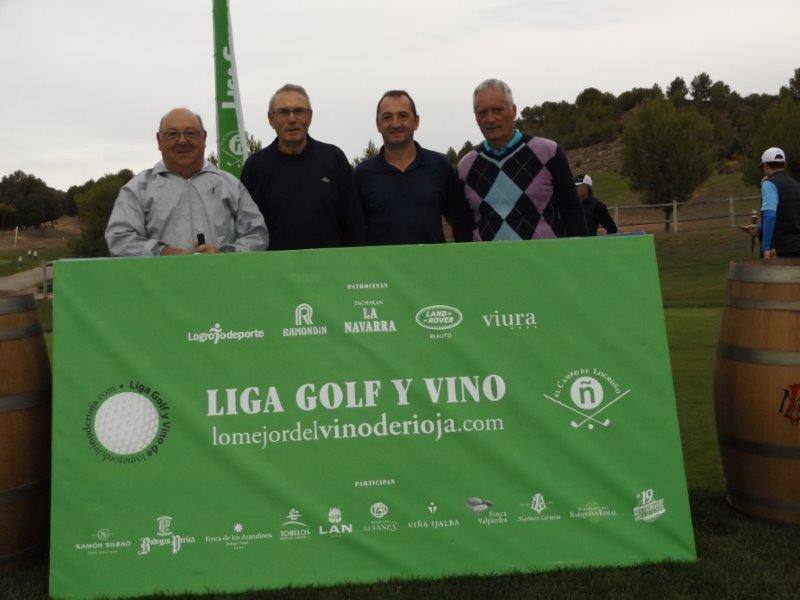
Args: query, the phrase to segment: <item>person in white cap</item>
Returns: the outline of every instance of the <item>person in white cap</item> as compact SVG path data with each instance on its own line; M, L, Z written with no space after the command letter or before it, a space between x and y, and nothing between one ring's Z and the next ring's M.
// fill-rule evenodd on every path
M596 236L599 226L603 227L607 234L612 234L617 233L618 229L605 204L594 196L593 191L593 183L591 177L587 174L580 174L575 177L575 184L579 199L580 199L586 222L589 236Z
M787 156L780 148L772 147L763 152L760 165L764 174L761 185L762 206L761 204L762 226L752 225L745 228L751 235L761 234L762 254L764 258L784 257L800 257L800 184L786 170Z

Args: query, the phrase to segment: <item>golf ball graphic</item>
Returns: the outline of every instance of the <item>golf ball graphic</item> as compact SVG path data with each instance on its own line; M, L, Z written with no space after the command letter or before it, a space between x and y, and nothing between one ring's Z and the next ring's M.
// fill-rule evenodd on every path
M143 395L133 392L123 392L111 396L104 401L97 411L94 422L95 434L98 440L107 450L120 455L129 455L138 453L152 443L156 435L159 421L157 410L151 401Z

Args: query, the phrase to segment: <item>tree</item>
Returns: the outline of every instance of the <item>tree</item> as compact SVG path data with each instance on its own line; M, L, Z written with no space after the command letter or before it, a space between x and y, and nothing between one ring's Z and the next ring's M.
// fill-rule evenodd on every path
M788 88L790 94L793 99L800 102L800 68L796 68L794 72L794 76L790 78Z
M108 256L109 252L104 236L106 227L117 196L121 188L133 177L133 173L128 169L124 169L115 174L107 174L94 182L76 196L79 218L81 222L81 235L69 243L70 248L79 256L87 257Z
M689 91L683 78L678 76L670 83L667 89L667 97L673 104L680 105L686 98Z
M47 222L51 223L63 214L63 192L49 187L40 179L34 175L18 170L11 174L3 177L0 181L0 203L13 207L14 211L4 210L3 219L4 226L9 227L38 227Z
M709 177L713 168L712 127L696 110L679 111L667 100L654 100L644 105L629 121L623 133L623 171L630 179L632 188L641 192L645 203L652 204L682 202L688 199L697 186ZM665 231L669 230L672 206L663 207L665 215Z
M800 179L800 102L789 98L784 98L780 103L765 112L762 124L754 133L748 154L750 158L743 167L745 181L757 185L763 175L759 166L761 154L769 147L780 147L787 155L787 169L796 179Z
M454 167L458 165L459 159L458 154L455 149L451 145L446 152L446 155L449 161Z
M695 103L701 103L706 102L709 98L710 92L710 88L712 84L712 80L709 74L704 71L693 78L691 82L691 89L692 97Z
M372 158L378 154L379 150L371 139L370 139L365 149L363 150L361 155L352 159L352 163L354 167L368 159Z
M474 149L474 145L469 141L465 141L461 148L457 153L457 157L459 161L470 152Z

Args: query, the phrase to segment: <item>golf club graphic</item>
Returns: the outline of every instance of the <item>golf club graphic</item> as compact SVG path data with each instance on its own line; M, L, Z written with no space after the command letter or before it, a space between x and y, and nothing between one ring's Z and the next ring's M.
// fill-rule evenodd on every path
M603 427L607 427L611 424L611 420L607 418L602 421L594 418L600 413L627 395L630 391L630 389L625 391L605 405L590 415L587 415L580 411L550 396L545 394L544 397L561 406L579 415L584 418L579 422L573 419L570 423L573 428L578 429L590 421Z

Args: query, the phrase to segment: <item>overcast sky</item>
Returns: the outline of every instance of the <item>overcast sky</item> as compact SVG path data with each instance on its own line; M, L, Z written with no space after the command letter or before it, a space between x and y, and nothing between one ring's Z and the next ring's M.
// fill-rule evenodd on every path
M755 92L777 93L800 65L800 0L623 1L619 0L433 0L384 3L355 0L297 1L230 0L235 48L246 129L268 144L274 136L266 121L266 101L275 89L288 81L306 86L315 111L310 133L318 139L339 145L349 157L359 155L370 139L381 142L374 125L375 102L387 88L405 88L414 96L422 120L416 139L425 146L440 151L481 139L471 112L471 91L485 77L499 77L511 85L518 109L549 100L571 100L588 86L617 94L634 86L666 85L678 74L688 81L702 70L744 95ZM154 137L159 118L172 106L188 106L203 115L209 134L207 152L216 149L211 0L0 0L0 51L2 58L0 133L0 177L21 168L60 190L126 167L135 172L152 166L159 158Z

